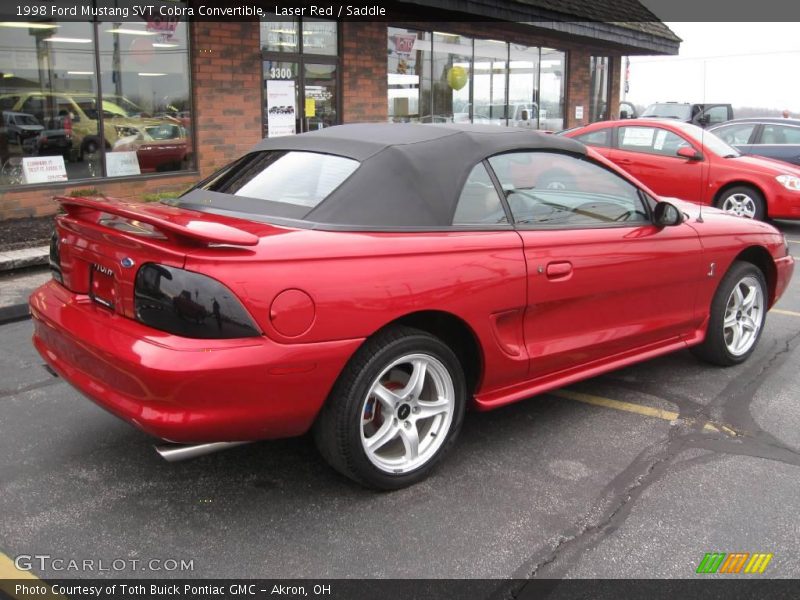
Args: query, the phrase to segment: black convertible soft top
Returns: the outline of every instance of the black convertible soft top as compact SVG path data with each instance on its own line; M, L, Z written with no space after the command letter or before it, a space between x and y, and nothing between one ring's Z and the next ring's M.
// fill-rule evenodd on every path
M264 139L251 152L291 150L321 152L355 159L361 163L359 168L321 203L301 218L310 224L350 226L358 228L439 227L449 225L462 188L472 168L485 158L506 152L526 149L559 151L581 156L586 154L585 147L572 139L525 130L486 125L351 124L337 126L298 135Z

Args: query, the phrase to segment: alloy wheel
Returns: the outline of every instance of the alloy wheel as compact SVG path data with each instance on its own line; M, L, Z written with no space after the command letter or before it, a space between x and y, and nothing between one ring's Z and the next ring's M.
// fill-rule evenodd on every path
M427 354L416 353L402 356L387 366L373 382L362 406L360 430L362 446L369 461L376 467L385 472L395 474L410 472L432 459L445 441L452 422L455 409L455 394L453 380L446 367L436 358Z
M728 351L735 356L740 356L748 352L758 338L758 334L761 327L765 307L763 290L756 278L751 276L746 276L735 285L727 301L723 324L723 336Z
M754 219L757 211L756 201L748 194L739 192L730 195L723 201L722 209L726 212L747 218Z

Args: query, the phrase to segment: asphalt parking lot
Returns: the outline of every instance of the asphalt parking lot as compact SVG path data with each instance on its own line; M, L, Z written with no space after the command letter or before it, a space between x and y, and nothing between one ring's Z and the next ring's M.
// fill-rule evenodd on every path
M192 572L142 570L141 566L97 572L58 572L49 564L34 570L39 577L355 577L484 578L692 577L705 552L768 552L774 555L763 577L800 578L800 350L800 272L783 299L770 314L757 352L742 366L723 370L700 363L685 351L619 371L491 413L469 414L455 449L430 479L410 489L382 494L361 489L325 466L308 438L253 444L183 463L167 464L152 450L153 440L99 409L63 382L47 374L30 344L31 324L25 321L0 326L0 551L7 557L37 554L77 561L192 560ZM796 257L800 257L800 224L781 223ZM9 560L0 556L0 577L9 575Z

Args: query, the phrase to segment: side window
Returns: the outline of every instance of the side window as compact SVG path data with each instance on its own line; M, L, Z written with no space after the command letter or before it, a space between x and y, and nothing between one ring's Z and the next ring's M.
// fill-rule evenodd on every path
M483 163L479 163L472 170L469 175L460 195L453 218L453 225L509 223L495 187Z
M34 115L38 120L44 120L45 114L45 104L44 99L40 96L30 96L23 104L20 111L25 113Z
M800 144L800 127L794 127L775 124L765 124L762 131L761 140L761 144Z
M718 124L724 122L728 120L728 107L719 105L710 108L704 113L708 120L707 124L711 125Z
M622 150L675 157L678 149L691 145L678 135L670 131L656 127L627 126L618 128L618 147Z
M757 124L755 123L745 123L726 126L716 129L713 133L730 145L737 145L748 144L753 131Z
M588 145L592 146L611 147L611 136L612 128L605 128L599 130L577 136L574 139Z
M648 214L636 187L618 175L586 158L557 153L528 151L503 154L488 159L504 189L514 220L518 223L555 228L572 228L606 226L628 226L649 223Z

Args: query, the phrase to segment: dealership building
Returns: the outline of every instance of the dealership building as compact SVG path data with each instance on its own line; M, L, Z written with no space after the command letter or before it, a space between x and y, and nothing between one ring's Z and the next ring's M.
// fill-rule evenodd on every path
M0 21L0 166L0 220L55 213L54 195L73 193L102 194L112 197L155 199L179 192L249 149L263 137L295 134L343 123L364 122L480 123L554 131L618 116L624 56L677 54L680 40L636 0L619 0L613 10L624 11L628 21L603 13L591 0L486 0L439 0L387 3L387 17L337 21L266 14L276 3L250 2L264 7L265 16L223 21L181 20L123 13L135 3L118 0L86 0L89 5L116 9L116 14L78 21L40 15Z

